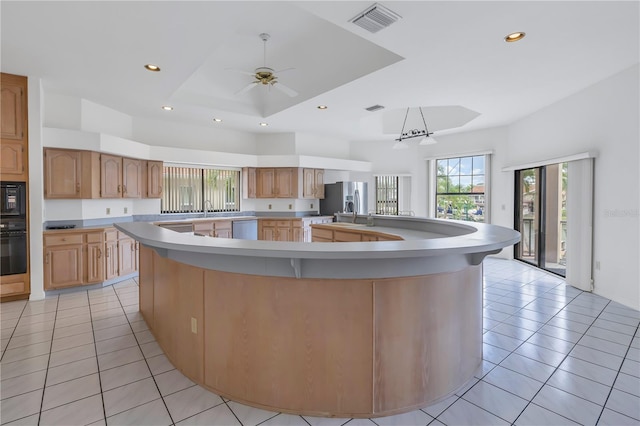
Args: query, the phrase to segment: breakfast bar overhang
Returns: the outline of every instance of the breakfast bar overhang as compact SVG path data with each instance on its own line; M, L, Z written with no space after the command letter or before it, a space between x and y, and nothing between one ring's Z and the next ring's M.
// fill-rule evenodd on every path
M223 239L181 234L147 223L122 223L114 226L140 242L140 312L169 360L190 379L224 398L268 410L316 416L345 417L375 417L401 413L432 404L456 391L472 378L482 360L482 259L519 241L519 234L511 229L491 225L432 219L376 217L374 228L342 222L326 225L365 232L369 230L404 238L398 241L305 243Z

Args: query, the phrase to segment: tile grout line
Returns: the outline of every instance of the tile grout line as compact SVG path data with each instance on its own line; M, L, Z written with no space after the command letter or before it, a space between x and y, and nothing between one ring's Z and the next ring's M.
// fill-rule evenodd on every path
M538 406L554 413L555 414L573 421L575 420L569 418L546 407L539 406L533 402L534 399L547 384L553 375L558 371L561 364L568 358L570 354L585 334L586 330L582 335L573 345L571 349L555 367L553 371L545 381L542 386L533 396L528 402L523 410L514 421L514 424L519 417L523 414L527 407L532 404ZM588 402L592 402L583 398L579 396L555 387L551 385L548 385L563 392L565 392L576 397ZM591 324L593 324L602 313L610 302L610 300L602 309L598 315L594 319ZM582 291L582 292L575 296L570 302L565 305L565 307L567 306L579 296L587 292ZM552 317L552 319L556 317L557 314Z
M622 368L624 364L627 359L627 356L630 350L633 343L634 338L637 334L640 329L640 324L636 327L636 331L632 337L615 377L604 402L599 416L598 417L597 422L599 422L606 408L606 405L612 393L615 388L615 384L621 372ZM610 409L610 410L627 417L630 417L625 414L618 411ZM635 420L640 420L639 418Z
M56 296L56 309L53 324L54 322L52 331L51 340L47 362L47 366L42 390L42 395L40 404L40 408L38 414L38 424L40 424L42 416L44 399L45 395L47 379L48 379L49 369L52 354L52 350L55 331L55 326L57 319L58 308L60 301L59 296Z
M558 364L558 366L554 367L554 370L551 374L536 393L528 400L527 399L527 403L522 410L514 420L513 422L509 422L509 421L501 417L496 414L489 411L477 405L472 402L465 399L465 401L476 406L477 407L495 416L512 424L514 424L517 420L524 412L527 408L527 407L533 403L533 400L547 383L549 380L555 373L559 368L559 365L569 356L570 350L564 357L562 361ZM496 366L501 366L501 364L509 355L514 354L517 350L519 348L525 343L529 341L535 334L539 332L540 329L549 323L552 319L556 317L559 312L561 311L579 296L583 294L584 293L582 290L581 292L572 297L567 303L565 303L563 308L561 309L555 314L545 322L544 322L542 327L541 327L525 340L514 349L510 352L510 354L498 363ZM540 296L536 296L536 298L528 303L524 306L519 309L508 317L505 320L511 317L515 316L516 313L524 309L530 304L536 301ZM483 382L496 387L517 397L521 398L521 397L507 390L500 387L484 381L484 377L487 375L485 375L478 381L483 381ZM458 398L464 399L464 395L470 391L474 386L475 388L475 385L468 389ZM536 281L535 279L531 281L523 284L519 286L519 288L532 283ZM547 293L561 285L563 284L561 283L560 283L555 286L544 293ZM565 418L567 417L565 417L560 414L553 411L552 410L553 413ZM573 343L572 350L577 345L577 341L576 343ZM505 321L499 321L502 325ZM513 338L514 337L502 334L503 335L509 337ZM514 371L506 367L502 367L512 371ZM532 359L523 355L521 355L524 357ZM534 361L540 362L542 361L535 360ZM532 343L530 343L536 346L539 346ZM500 334L502 333L497 332L496 333ZM498 347L502 350L503 348ZM548 365L548 364L543 363L543 364ZM515 372L519 374L521 373ZM504 297L507 295L503 296ZM559 339L562 340L564 339ZM573 342L568 342L571 343ZM547 349L549 348L544 348ZM556 352L558 351L553 351ZM533 404L536 405L538 404Z
M103 416L105 424L107 423L106 409L104 399L104 393L102 385L101 369L98 357L97 343L96 340L93 316L93 311L91 307L91 298L87 289L87 295L89 311L91 326L93 337L95 354L95 358L99 383L100 391L100 398L102 402L102 406Z
M28 300L20 311L20 315L18 317L18 321L15 326L14 326L10 336L7 342L7 347L5 347L0 358L0 362L1 362L5 355L8 349L9 344L10 344L13 337L17 328L17 326L25 311L28 304Z
M172 425L175 425L175 422L171 413L164 398L153 373L148 363L148 360L142 349L141 345L136 334L131 325L131 322L125 311L120 299L120 297L115 287L114 286L114 291L123 311L124 315L136 341L138 348L142 354L145 364L149 370L150 376L153 381L155 386L169 416ZM133 280L138 288L137 292L139 298L139 284L137 281ZM143 318L143 321L147 322ZM156 342L155 336L153 336ZM138 303L139 306L139 300ZM105 419L106 422L106 416Z

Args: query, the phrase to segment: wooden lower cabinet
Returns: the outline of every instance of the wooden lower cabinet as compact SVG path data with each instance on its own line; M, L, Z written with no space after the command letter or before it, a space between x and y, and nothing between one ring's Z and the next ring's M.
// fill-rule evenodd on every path
M30 293L30 284L29 273L23 274L7 275L0 277L0 295L2 302L7 301L28 298Z
M296 241L303 242L303 232L301 219L259 219L258 240L273 241Z
M45 248L44 289L56 289L79 285L83 285L83 261L82 244L74 244L70 245L65 245L49 247Z
M232 238L232 222L229 220L214 220L210 221L195 221L193 224L193 232L199 234L206 236L220 238Z
M138 245L136 241L112 228L105 229L79 230L61 232L57 231L46 233L43 238L44 242L44 290L50 290L83 285L95 284L121 276L128 275L138 270Z

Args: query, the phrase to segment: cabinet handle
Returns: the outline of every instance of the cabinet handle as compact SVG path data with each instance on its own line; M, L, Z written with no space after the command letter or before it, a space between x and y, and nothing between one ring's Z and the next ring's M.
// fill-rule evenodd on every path
M77 182L76 185L76 192L79 193L80 193L80 182Z
M118 185L117 190L118 193L121 193L121 185Z
M131 248L132 253L134 250L135 252L135 245L133 244L130 246Z
M101 258L102 254L102 250L99 248L98 247L98 252L97 257L98 259Z
M124 195L127 191L126 185L123 185L123 193Z
M110 252L111 248L109 248L111 247L107 248L105 255L106 258L109 258L110 256Z

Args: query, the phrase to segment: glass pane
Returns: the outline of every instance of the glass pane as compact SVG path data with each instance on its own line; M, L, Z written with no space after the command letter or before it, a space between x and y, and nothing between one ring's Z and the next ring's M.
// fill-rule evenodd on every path
M474 175L479 174L485 174L485 157L483 156L477 156L473 157L473 173Z
M439 218L461 220L479 222L484 222L484 195L439 195L436 200L437 206L436 216Z
M544 243L544 252L542 268L558 274L562 276L566 275L566 249L565 245L566 239L566 182L567 176L566 167L566 163L545 166L544 211L545 216Z
M437 192L440 193L444 193L448 192L448 179L445 175L445 177L438 177L437 180Z
M464 157L460 159L460 174L467 175L471 175L473 169L472 165L472 161L473 157Z
M447 161L446 159L444 160L437 160L437 174L438 176L442 176L447 174Z
M456 159L449 159L448 162L448 174L451 175L456 175L460 173L459 167L460 163L460 159L458 158L454 158Z
M521 233L521 241L517 246L517 257L522 260L537 265L539 261L537 253L539 213L539 188L537 187L539 180L539 169L535 168L533 169L522 170L518 172L519 180L519 198L518 202L519 214L519 230Z
M474 173L473 180L473 191L471 192L485 192L484 183L484 175L475 175Z
M448 186L448 192L451 193L459 193L460 191L460 179L459 175L455 175L453 176L449 176L448 181L449 179Z
M460 186L460 192L463 193L470 193L472 189L472 181L471 176L460 175L460 180L459 182Z

